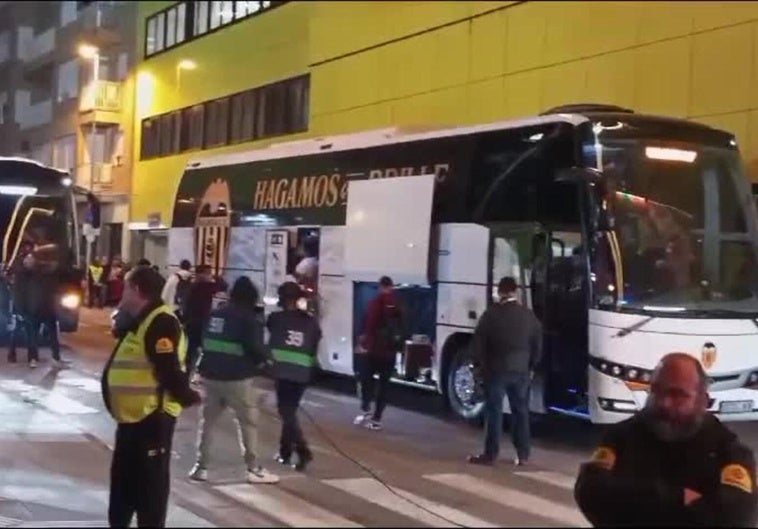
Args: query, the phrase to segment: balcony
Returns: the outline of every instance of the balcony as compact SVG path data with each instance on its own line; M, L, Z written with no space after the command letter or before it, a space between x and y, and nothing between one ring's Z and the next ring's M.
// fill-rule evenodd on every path
M116 125L120 123L122 107L122 84L118 82L106 81L91 82L82 90L79 103L80 121L80 125L95 123Z
M31 92L22 90L15 93L15 120L21 130L24 130L43 125L48 124L52 121L53 113L53 105L51 99L44 100L31 105Z
M52 53L55 48L56 36L56 28L51 28L46 31L35 36L33 28L27 26L18 28L17 53L17 58L32 67L37 67L48 60L52 60Z
M85 164L77 166L76 175L76 185L89 189L92 184L92 190L96 192L99 190L109 190L113 184L113 165L109 163L96 163L92 164Z
M123 14L123 9L119 9L115 2L93 2L87 7L78 13L78 19L80 28L79 33L80 39L103 49L116 45L121 44L122 40L121 31L121 25L125 19L120 20L118 15Z

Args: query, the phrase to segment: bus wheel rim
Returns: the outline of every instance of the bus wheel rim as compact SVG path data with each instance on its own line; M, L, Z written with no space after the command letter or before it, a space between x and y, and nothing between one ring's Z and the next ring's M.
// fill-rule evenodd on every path
M477 405L474 401L475 387L475 379L473 371L473 367L469 364L462 364L454 371L454 389L456 397L460 404L468 410L472 409Z

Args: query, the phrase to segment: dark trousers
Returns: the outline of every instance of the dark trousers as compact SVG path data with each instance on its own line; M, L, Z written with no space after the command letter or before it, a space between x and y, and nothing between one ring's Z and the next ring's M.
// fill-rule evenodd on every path
M494 375L484 383L485 401L485 448L484 455L493 459L497 458L499 453L503 424L503 405L504 395L508 396L511 413L511 436L518 458L523 461L528 460L530 453L529 393L530 389L530 378L528 373L504 373Z
M361 411L369 413L371 401L375 398L375 406L372 419L376 421L381 421L382 416L386 403L386 397L390 379L394 369L394 360L377 357L369 354L363 367L361 375ZM375 385L374 374L378 374L379 378L378 385Z
M138 527L165 527L170 486L171 445L176 419L162 412L155 412L138 423L118 425L111 469L111 483L108 514L110 527L129 527L136 512Z
M306 457L311 455L298 420L297 414L302 397L306 388L306 384L284 380L277 380L276 385L278 411L282 421L279 455L286 459L290 457L295 450L300 457Z
M202 324L187 324L185 327L185 332L187 336L188 346L186 362L188 376L190 375L195 371L200 349L202 345L202 334L203 328Z
M17 315L16 325L12 333L9 349L9 360L16 361L16 350L18 339L18 333L24 333L27 341L27 347L28 361L39 361L38 344L38 337L42 326L44 325L48 331L50 336L50 343L53 359L60 360L60 345L58 335L57 319L54 315L46 316L24 315L20 318Z

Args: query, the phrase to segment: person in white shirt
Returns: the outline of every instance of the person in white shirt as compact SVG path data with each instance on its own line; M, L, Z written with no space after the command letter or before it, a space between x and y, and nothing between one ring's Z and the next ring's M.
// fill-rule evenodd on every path
M184 298L189 289L188 288L192 278L191 263L186 259L181 261L178 271L169 276L164 286L161 297L163 302L170 307L177 313L181 312L183 306Z

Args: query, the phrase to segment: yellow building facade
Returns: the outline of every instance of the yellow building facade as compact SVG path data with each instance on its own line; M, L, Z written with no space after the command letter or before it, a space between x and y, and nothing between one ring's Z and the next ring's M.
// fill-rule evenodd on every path
M135 153L142 153L143 120L254 88L308 74L307 122L291 134L266 134L252 141L214 143L213 149L197 144L183 152L148 156L135 162L132 187L131 221L142 222L159 212L164 224L169 224L176 187L188 160L311 136L345 133L397 125L461 125L529 116L561 104L583 102L618 104L642 112L689 118L734 132L753 176L758 180L758 2L490 2L468 1L428 2L292 2L190 2L196 6L205 3L218 28L191 37L195 22L182 15L187 29L182 42L155 52L155 15L184 3L169 2L140 2L139 49L152 47L136 71Z

